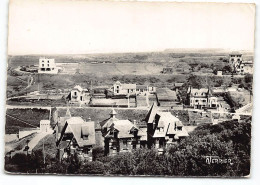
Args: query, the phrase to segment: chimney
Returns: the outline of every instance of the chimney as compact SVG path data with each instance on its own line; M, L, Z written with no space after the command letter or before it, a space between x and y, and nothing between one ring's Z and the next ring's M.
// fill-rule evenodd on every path
M133 120L133 124L136 125L136 120Z
M87 120L88 122L92 120L91 119L90 114Z

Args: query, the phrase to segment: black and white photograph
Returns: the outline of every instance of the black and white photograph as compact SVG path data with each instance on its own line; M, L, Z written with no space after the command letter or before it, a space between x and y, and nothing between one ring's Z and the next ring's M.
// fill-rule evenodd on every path
M158 177L193 177L250 178L251 170L251 137L253 102L253 91L255 24L255 3L152 2L65 0L9 0L8 28L6 98L5 105L4 169L6 174L61 175L105 176Z

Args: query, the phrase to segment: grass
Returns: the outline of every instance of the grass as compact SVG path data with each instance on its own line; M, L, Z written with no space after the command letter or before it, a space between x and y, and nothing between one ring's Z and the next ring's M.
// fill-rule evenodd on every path
M40 120L49 119L49 110L43 109L8 109L6 110L6 114L7 114L19 119L19 120L9 117L11 116L6 116L5 133L7 134L11 134L18 133L20 128L28 128L39 127L40 121Z

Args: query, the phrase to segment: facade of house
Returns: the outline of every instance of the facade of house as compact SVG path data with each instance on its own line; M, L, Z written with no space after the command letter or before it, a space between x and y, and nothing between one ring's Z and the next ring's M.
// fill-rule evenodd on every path
M113 86L113 91L115 95L128 95L135 94L136 92L136 84L126 84L120 83L118 80Z
M113 86L113 91L114 95L134 95L138 94L155 93L156 91L156 87L145 85L128 84L124 84L117 81Z
M113 109L111 113L109 118L105 120L100 123L102 130L103 135L105 144L105 155L114 155L121 152L130 152L133 150L141 147L145 147L146 144L147 136L144 128L141 129L136 126L136 124L128 120L120 120L116 118L116 111Z
M158 149L159 152L164 152L166 148L173 144L177 143L179 140L185 137L189 136L189 135L182 123L178 118L174 116L169 112L164 112L158 111L156 104L153 104L148 113L145 119L147 123L147 136L148 148L154 148Z
M189 105L197 109L206 108L204 107L216 108L218 103L217 101L217 97L213 96L210 89L208 88L194 89L196 88L189 87L187 93Z
M83 89L81 86L77 85L70 91L69 98L69 102L72 103L88 103L89 99L88 97L87 99L87 95L89 91L87 90L89 89Z
M87 160L92 160L92 148L96 145L95 132L95 125L94 121L89 121L91 120L86 121L84 120L80 117L71 117L69 110L67 110L67 114L63 117L59 117L55 128L56 134L56 146L58 147L59 155L59 159L66 158L72 154L77 153L80 158Z
M243 54L230 54L230 58L229 60L231 65L232 65L234 72L235 72L242 75L247 74L253 74L253 61L247 61L243 60L242 55Z
M58 69L55 62L55 59L45 58L40 58L39 61L39 66L38 73L56 74L58 73Z
M235 72L236 70L240 64L241 62L242 60L243 62L242 54L236 53L232 54L229 55L229 60L230 64L232 67Z

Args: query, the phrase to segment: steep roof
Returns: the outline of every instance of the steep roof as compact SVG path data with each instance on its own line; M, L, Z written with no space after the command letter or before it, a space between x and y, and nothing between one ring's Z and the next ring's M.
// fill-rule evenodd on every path
M128 120L117 120L119 121L114 121L114 124L110 127L112 127L119 131L118 136L118 138L125 138L134 137L134 135L132 134L130 134L130 130L133 128L135 128L139 130L133 123Z
M118 119L114 117L111 117L107 119L102 121L101 123L100 121L100 124L102 128L106 128L110 127L113 123L113 122L118 120Z
M80 92L84 91L83 90L83 88L81 86L77 85L72 89L77 90Z
M69 124L82 124L86 122L80 117L72 117L68 119L65 121Z
M150 109L145 119L146 122L149 123L153 123L156 113L158 109L158 108L154 102Z
M128 120L116 120L118 121L114 121L114 122L110 127L106 134L105 133L104 137L111 137L110 134L110 132L114 130L118 131L118 138L131 138L135 136L130 132L134 129L137 129L139 132L139 128L133 124L133 123Z
M66 129L61 133L61 137L59 138L63 138L63 135L67 133L72 133L79 147L81 147L89 145L94 145L95 143L95 125L94 121L85 122L81 117L71 117L70 119L66 120L66 122L63 128L61 129ZM87 137L82 137L85 136Z
M164 137L168 135L176 135L179 137L189 136L188 135L188 134L182 123L178 118L174 116L169 112L157 112L157 115L159 115L159 119L158 122L157 127L155 130L153 137ZM181 130L180 130L176 127L181 127Z

